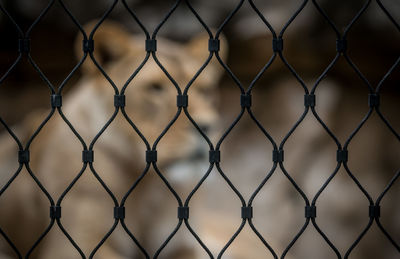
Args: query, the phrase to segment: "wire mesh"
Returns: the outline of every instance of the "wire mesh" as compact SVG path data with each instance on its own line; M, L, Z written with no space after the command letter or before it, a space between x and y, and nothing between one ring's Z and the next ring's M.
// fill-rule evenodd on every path
M386 229L380 218L381 201L399 178L400 170L395 174L390 182L375 201L348 166L348 149L356 135L374 113L378 115L382 122L392 134L394 141L400 141L400 135L381 111L380 91L383 85L400 63L399 57L375 88L348 55L347 39L353 27L370 6L372 0L367 0L343 31L338 28L333 21L316 0L304 0L279 32L274 29L252 0L247 1L253 10L273 37L271 44L274 53L248 86L244 85L220 56L220 38L226 26L241 9L246 0L239 1L214 34L188 0L177 0L153 32L148 30L125 0L115 0L110 2L110 6L91 31L86 31L62 0L51 0L27 31L23 30L4 7L0 5L1 12L13 25L19 36L18 45L19 55L0 80L0 86L23 59L27 60L50 90L51 108L46 117L24 144L11 127L0 117L0 122L18 147L19 168L0 190L0 197L4 194L25 168L48 201L50 209L50 223L24 255L5 231L0 228L0 233L17 258L30 258L53 228L59 228L81 258L95 258L98 251L106 242L118 226L122 227L144 258L159 258L179 230L185 228L191 233L202 249L206 258L223 258L227 251L246 225L250 227L270 253L266 255L275 258L285 258L295 244L301 237L307 228L313 227L318 232L337 258L351 258L352 252L370 229L373 224L377 225L387 239L400 255L400 246L392 236L390 229ZM51 119L58 113L80 143L82 152L82 168L59 197L53 197L30 167L30 148L33 141ZM54 6L57 1L83 36L83 57L58 87L52 83L31 56L30 38L37 25ZM284 157L285 144L307 116L312 116L324 129L337 146L337 166L313 197L307 196L286 168ZM252 110L252 94L257 82L277 59L281 60L304 91L304 110L300 116L281 142L277 142L264 127ZM153 255L149 252L125 222L125 202L148 175L151 167L174 198L178 209L178 216L175 227ZM340 141L317 112L318 100L317 89L326 76L340 60L345 60L361 79L368 91L365 97L369 105L369 110L362 120L344 142ZM62 212L63 201L81 178L87 167L106 192L114 205L114 221L107 232L89 254L85 253L63 225ZM119 2L143 31L146 54L142 62L120 89L109 76L94 55L94 35ZM181 5L186 7L209 35L209 56L188 83L182 89L157 55L158 32ZM315 8L329 24L336 37L336 56L309 89L302 78L285 57L285 38L287 30L307 5ZM94 161L96 154L95 149L97 141L114 121L118 114L122 114L134 134L138 135L146 147L145 161L147 165L122 198L118 199L97 171ZM236 231L219 252L215 255L206 244L207 237L200 237L191 224L189 213L191 206L190 202L204 182L208 179L214 167L240 201L241 205L241 222ZM365 215L370 221L346 251L341 252L329 238L328 234L319 226L316 218L318 210L317 202L320 196L342 168L347 172L369 204ZM261 233L253 220L253 201L272 176L277 173L278 167L304 201L305 217L303 225L280 254ZM273 148L272 167L247 201L221 166L221 146L246 113ZM86 142L64 113L62 101L64 87L82 65L89 60L108 82L114 94L114 112L91 141ZM176 90L177 102L176 113L152 144L135 124L135 118L131 118L125 110L125 92L135 78L150 59L154 60ZM217 142L213 143L208 136L206 131L198 124L189 111L190 103L189 93L192 85L211 62L217 60L240 91L240 100L241 110ZM197 130L209 147L209 167L187 197L180 196L158 166L157 155L159 144L180 117L187 119ZM379 7L399 32L400 27L382 1L376 0Z

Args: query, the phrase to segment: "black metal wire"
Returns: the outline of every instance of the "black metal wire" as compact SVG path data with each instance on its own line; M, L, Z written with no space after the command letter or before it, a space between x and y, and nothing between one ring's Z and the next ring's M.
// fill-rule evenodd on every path
M126 89L150 59L153 59L175 88L178 96L188 96L193 84L212 60L216 59L240 91L243 102L239 113L214 145L191 115L187 106L178 106L175 114L153 143L149 142L122 106L117 106L108 120L88 144L83 139L64 113L61 106L53 107L45 118L24 145L18 137L1 117L0 122L17 145L20 152L29 152L31 144L55 113L59 114L66 125L80 142L84 152L92 152L98 140L112 123L120 111L131 127L133 132L139 136L146 148L147 152L156 152L160 142L180 116L185 116L209 146L210 154L218 154L218 158L210 159L210 165L187 197L181 197L166 178L155 160L146 161L146 167L119 201L95 169L96 163L89 159L83 162L80 170L58 198L52 196L31 169L29 161L20 161L18 168L0 190L0 197L12 185L25 166L32 179L46 197L50 207L62 207L62 202L88 168L113 202L115 208L124 208L127 199L148 174L151 166L175 199L177 207L189 210L191 199L209 177L214 166L240 202L243 211L251 214L243 213L241 222L236 231L215 256L204 241L191 225L188 216L178 216L175 227L152 256L127 226L123 217L116 217L108 231L87 257L63 225L59 216L52 217L48 225L24 256L4 230L0 228L0 234L18 258L29 258L48 233L56 224L82 258L94 258L97 252L115 230L119 223L145 258L158 258L183 225L192 234L209 258L222 258L247 223L274 259L285 258L293 246L311 224L338 258L349 258L352 252L375 222L390 243L400 252L400 247L380 220L379 215L372 215L366 226L345 252L341 253L317 222L316 217L317 203L320 196L343 167L352 180L368 201L370 208L379 208L382 200L400 176L400 170L396 173L375 202L347 164L347 151L354 137L375 112L395 138L400 142L400 135L380 110L378 102L371 106L368 111L343 144L339 140L315 110L315 101L306 104L303 112L281 141L277 143L253 113L251 102L252 91L261 77L275 61L279 58L304 91L306 98L317 98L316 90L329 72L335 67L339 59L343 59L353 70L365 85L371 98L378 98L383 84L400 64L400 56L374 89L372 85L353 62L347 52L347 37L351 29L370 6L372 0L367 0L342 33L316 0L303 0L278 34L252 0L247 0L252 9L266 27L266 33L272 33L272 41L273 54L247 87L242 83L220 56L218 49L209 49L210 53L184 88L181 87L158 58L156 49L148 49L146 55L137 68L132 68L132 73L120 90L95 57L92 50L83 51L83 56L57 88L52 83L30 55L30 50L22 48L18 56L6 72L0 78L0 86L22 60L26 58L48 88L51 95L61 96L66 85L85 61L89 59L108 82L116 96L124 96ZM283 154L286 142L307 116L312 116L322 127L337 146L338 153L346 154L346 158L338 158L337 165L313 197L308 197L286 169ZM308 4L312 5L330 25L337 39L337 54L315 82L310 91L305 82L287 60L283 50L285 32L292 23ZM303 200L306 211L305 222L288 244L280 256L258 229L252 219L252 208L254 200L275 172L278 167ZM266 170L265 176L247 201L225 172L220 163L219 153L226 138L237 125L245 113L249 114L251 120L273 148L273 166ZM177 0L151 34L125 0L113 0L108 8L90 32L86 31L62 0L57 0L61 7L81 33L84 41L92 41L96 32L114 9L116 5L120 2L145 35L145 39L156 41L159 32L181 4L185 5L208 34L210 41L219 42L219 38L224 29L242 7L246 0L236 1L236 5L219 27L214 35L209 27L192 5L190 0ZM25 33L0 3L0 10L15 28L21 40L30 40L31 33L54 5L55 0L50 0ZM400 26L380 0L376 0L379 7L399 32Z

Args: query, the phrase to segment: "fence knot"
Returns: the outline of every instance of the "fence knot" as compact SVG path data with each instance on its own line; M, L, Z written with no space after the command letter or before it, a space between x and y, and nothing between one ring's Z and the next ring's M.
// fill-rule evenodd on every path
M50 218L53 219L60 219L61 217L61 207L59 206L51 206L50 209Z
M125 107L126 103L126 96L124 95L115 95L114 98L114 106L117 108L121 107Z
M376 219L380 217L380 206L378 205L370 205L369 208L369 217L373 219Z
M253 217L253 207L249 206L247 207L242 207L241 214L242 219L252 219Z
M18 42L18 51L21 53L29 53L31 50L31 40L29 39L23 38L25 39L19 39Z
M337 39L336 42L336 49L338 53L342 53L346 52L347 48L347 40L345 39Z
M84 150L82 153L82 159L83 163L92 163L94 160L94 154L93 150Z
M282 150L273 150L273 162L280 163L278 162L283 162L284 160L284 151Z
M214 163L219 163L220 161L220 151L218 150L210 150L209 153L209 162L213 164Z
M186 95L181 95L181 94L177 96L177 105L179 108L184 107L188 107L188 96Z
M84 39L83 42L83 49L84 53L92 53L94 50L94 40L92 39Z
M306 206L305 209L305 217L308 218L316 218L316 206Z
M156 52L157 50L157 40L155 39L147 39L145 45L145 50L148 52Z
M220 40L218 39L209 39L209 43L208 47L210 52L218 52L220 49Z
M114 218L118 220L126 218L125 217L125 207L123 206L119 207L114 207Z
M51 107L53 108L57 108L62 106L62 96L57 94L53 94L52 96L51 94Z
M18 159L19 163L24 164L24 163L28 163L30 160L30 154L29 150L22 150L18 151Z
M339 163L343 162L347 162L348 160L348 151L346 150L337 150L337 162Z
M181 207L178 207L178 219L183 220L188 219L189 217L189 207L185 206Z
M21 53L29 53L31 48L30 47L31 43L30 45L30 39L24 38L18 40L18 51Z
M380 98L379 94L369 94L368 104L370 108L378 107L380 104Z
M316 96L313 94L305 94L304 97L304 105L307 107L315 107L316 105Z
M157 151L155 150L149 150L147 151L146 152L146 162L148 163L157 162Z
M241 97L241 106L244 108L250 108L252 105L252 96L249 94L242 94Z
M283 50L283 39L281 38L274 38L273 41L273 51L276 52L282 52Z

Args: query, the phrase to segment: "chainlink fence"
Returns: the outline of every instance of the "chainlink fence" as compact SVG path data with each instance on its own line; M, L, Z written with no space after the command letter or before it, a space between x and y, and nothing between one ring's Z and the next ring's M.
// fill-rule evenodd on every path
M381 202L398 180L400 171L394 173L391 180L377 198L373 197L354 174L348 165L349 155L348 149L353 139L373 115L379 116L381 122L391 133L392 141L399 142L400 136L380 108L382 103L380 96L382 86L398 67L400 58L398 58L377 85L373 85L360 70L348 54L348 38L352 28L370 7L372 0L367 0L350 22L342 29L336 26L317 0L299 2L299 7L279 32L275 30L252 0L240 0L214 33L188 0L177 0L153 32L149 31L125 0L110 1L110 7L97 23L92 31L85 31L82 25L62 0L52 0L25 32L1 4L0 9L4 19L8 19L19 36L18 43L18 57L0 79L0 87L21 61L27 60L50 90L51 110L25 144L5 120L0 119L8 137L13 139L19 150L15 155L18 159L19 165L18 170L1 186L0 197L4 195L25 168L40 190L47 198L50 209L50 221L46 228L26 252L23 252L9 235L4 225L0 225L0 233L8 249L12 249L14 258L31 258L51 230L58 227L77 252L77 258L96 258L96 254L119 225L123 228L140 258L163 258L163 252L180 229L187 229L196 240L198 249L202 250L202 258L224 258L231 245L246 226L251 228L266 249L260 258L287 258L292 248L307 229L314 228L324 240L334 258L352 258L353 251L373 226L377 226L387 241L397 251L397 255L389 258L400 258L400 247L390 227L385 227L385 222L381 222ZM60 197L53 197L39 179L36 172L30 169L30 159L33 155L30 148L36 137L57 112L81 144L82 154L82 168ZM88 255L81 249L80 245L63 225L62 202L80 179L87 167L112 200L114 204L114 223L109 230ZM86 60L91 60L107 81L114 92L114 112L107 122L90 142L85 142L63 111L64 87ZM138 135L146 146L145 161L147 165L122 198L118 199L96 171L96 142L114 121L118 114L122 114L131 127L132 133ZM57 2L83 36L82 58L61 84L55 85L42 70L31 55L31 35L37 26ZM177 214L176 226L153 254L149 252L125 221L130 215L125 215L126 200L148 175L151 167L176 200ZM157 56L158 38L159 32L178 8L183 6L195 17L209 36L208 57L187 85L181 87ZM94 35L116 6L120 5L140 27L144 36L143 44L146 54L140 65L133 72L124 85L116 85L93 55L95 47ZM298 83L304 93L304 108L301 115L281 141L276 141L253 112L253 92L259 80L277 60L281 61ZM307 116L311 116L324 130L334 142L337 148L335 168L313 196L306 195L289 171L285 162L285 145ZM124 94L128 87L136 87L130 84L150 59L154 60L176 89L176 114L153 143L146 139L146 132L141 132L135 121L125 110L126 103L130 101ZM246 85L240 80L220 56L220 37L225 28L240 10L245 2L251 6L253 13L272 36L270 47L274 50L272 55L250 84ZM285 57L285 38L287 30L306 6L314 9L329 23L331 32L336 36L336 55L324 71L312 85L308 85ZM207 170L203 172L200 180L187 196L180 195L158 167L158 144L169 131L174 130L173 126L179 117L188 120L197 130L209 147L209 165ZM363 97L368 103L368 111L345 141L341 141L327 125L317 111L319 97L316 90L339 61L345 61L362 81L363 86L367 90ZM238 124L246 113L273 148L272 157L264 156L273 162L268 172L249 197L245 198L233 182L220 164L223 156L221 146ZM269 238L264 236L257 225L253 223L253 201L274 174L282 172L304 202L304 224L281 251L272 245ZM192 85L212 61L217 61L232 80L231 86L239 90L236 97L240 102L240 112L216 142L212 142L206 132L190 114L190 93ZM369 218L368 222L353 242L349 244L346 250L340 251L318 223L317 217L319 197L343 168L368 203L365 207L365 217ZM229 186L241 204L241 223L229 240L224 241L224 246L216 253L208 247L207 236L200 236L191 224L191 217L195 212L191 211L191 201L215 169ZM380 0L376 0L376 4L399 33L400 27L396 19Z

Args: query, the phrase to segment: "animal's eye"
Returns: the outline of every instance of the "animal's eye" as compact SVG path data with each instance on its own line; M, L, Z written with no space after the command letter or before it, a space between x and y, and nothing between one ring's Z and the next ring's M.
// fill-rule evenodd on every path
M165 89L164 88L160 83L153 83L149 86L148 90L149 88L149 91L156 92L161 92Z

